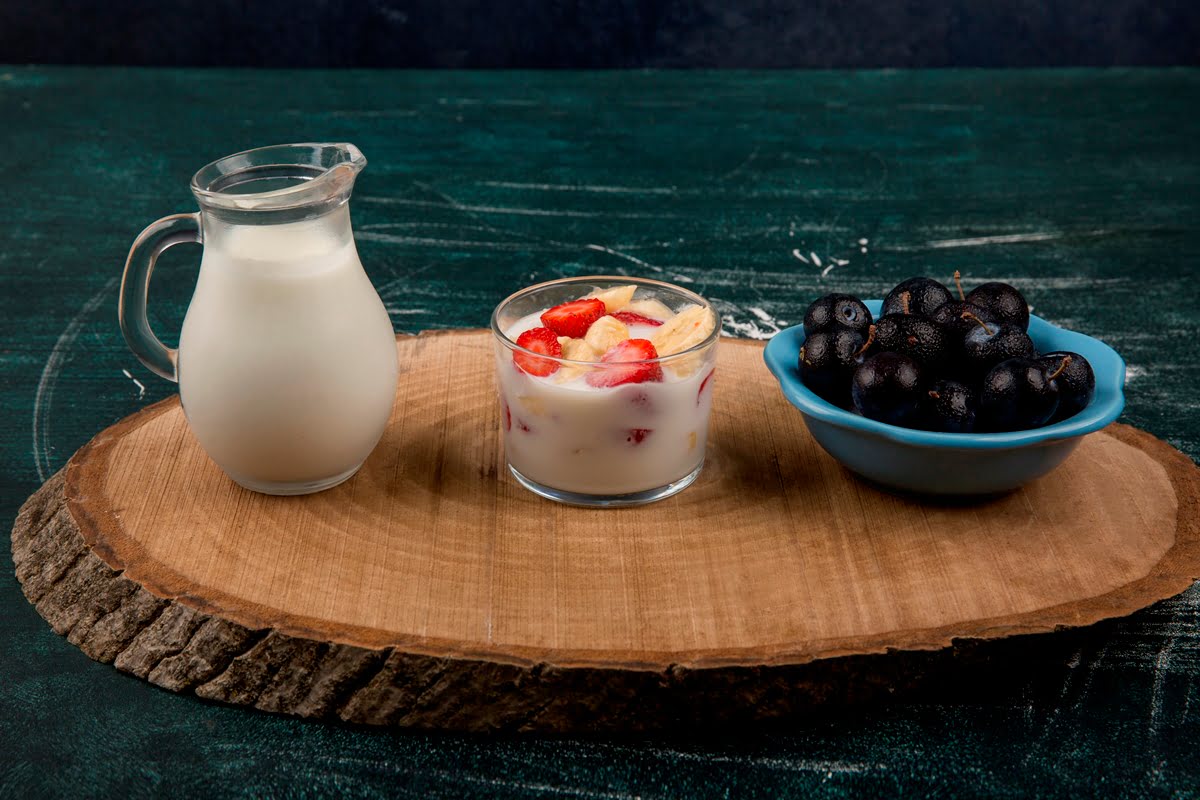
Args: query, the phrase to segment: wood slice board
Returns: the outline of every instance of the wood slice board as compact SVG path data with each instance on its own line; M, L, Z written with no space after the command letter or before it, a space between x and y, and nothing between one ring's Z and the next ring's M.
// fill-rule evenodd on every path
M602 511L563 507L525 492L504 469L489 333L467 330L398 338L402 372L393 419L379 447L354 479L328 492L301 498L271 498L238 488L209 461L190 433L176 397L146 408L101 433L24 505L12 533L14 561L26 595L53 627L90 656L173 690L274 711L368 723L483 730L638 728L773 716L873 685L891 690L936 662L918 655L963 640L987 640L1085 625L1133 611L1186 589L1200 573L1200 471L1187 457L1147 434L1118 424L1087 438L1059 470L1012 495L978 504L933 504L888 494L854 478L820 450L763 365L761 344L725 339L720 349L708 463L698 483L674 498L644 508Z

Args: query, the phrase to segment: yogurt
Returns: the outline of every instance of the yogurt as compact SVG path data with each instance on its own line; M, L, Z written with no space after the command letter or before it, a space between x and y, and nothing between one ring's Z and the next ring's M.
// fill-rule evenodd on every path
M505 449L509 464L520 476L541 486L578 495L610 497L650 492L695 476L703 465L712 402L715 365L715 337L708 346L661 358L660 378L609 386L595 378L610 365L594 361L564 361L551 375L534 375L522 369L509 347L497 342L497 371ZM523 333L543 326L541 309L512 323L502 330L508 340L515 343ZM633 322L626 326L629 339L655 341L663 326ZM569 341L563 341L568 353L572 352ZM664 306L664 310L669 321L672 312Z

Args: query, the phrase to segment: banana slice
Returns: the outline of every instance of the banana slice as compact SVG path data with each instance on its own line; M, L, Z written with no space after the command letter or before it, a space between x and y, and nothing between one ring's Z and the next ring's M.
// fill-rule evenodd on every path
M523 408L531 414L535 416L544 416L546 412L544 398L531 395L529 396L522 396L518 397L518 401Z
M600 355L583 339L575 339L568 337L558 337L563 350L562 357L569 360L578 361L597 361ZM587 367L565 364L555 373L554 378L557 383L565 383L575 379L587 372Z
M585 367L574 365L563 365L554 375L554 382L561 384L570 382L583 375L588 371Z
M562 357L569 360L582 361L597 361L602 351L597 352L588 342L583 339L575 339L568 337L559 337L559 342L562 348Z
M598 290L591 293L588 297L602 300L605 304L607 313L610 314L623 309L630 303L637 288L634 284L603 290Z
M716 323L715 317L710 309L695 304L683 309L673 317L667 320L654 333L651 339L660 357L679 353L702 342L714 331Z
M660 356L666 356L682 352L704 341L715 330L716 321L711 309L695 305L686 307L656 330L652 340ZM679 378L685 378L695 373L704 365L706 356L701 352L669 362L664 366Z
M624 310L661 321L665 321L672 316L672 312L667 306L657 299L644 299L630 302L626 305Z
M630 338L629 329L624 323L612 316L605 316L593 322L585 335L584 340L591 349L597 353L602 354L606 352L613 346Z

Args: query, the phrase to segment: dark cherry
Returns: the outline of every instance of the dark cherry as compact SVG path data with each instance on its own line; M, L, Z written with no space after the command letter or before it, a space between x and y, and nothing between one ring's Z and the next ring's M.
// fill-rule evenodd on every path
M865 337L857 331L837 326L834 330L821 331L807 337L800 351L798 366L801 379L806 386L816 394L831 403L844 408L850 406L850 379L854 370L862 360L870 346L874 331L873 327L869 328Z
M1059 396L1059 405L1052 421L1057 421L1069 418L1086 408L1093 398L1095 390L1095 376L1089 362L1080 354L1062 351L1043 354L1037 361L1047 374L1047 378L1056 385Z
M829 294L811 303L805 314L803 322L804 331L807 336L839 326L845 327L860 332L865 336L873 320L869 310L858 298L848 294Z
M949 355L951 341L943 328L925 317L899 314L891 314L883 317L877 322L874 347L875 352L893 352L908 356L928 370L936 369L946 361Z
M952 300L937 308L930 318L935 323L941 326L954 341L961 341L972 328L977 326L976 320L980 320L985 323L991 323L995 322L990 313L978 306L962 300ZM973 316L964 316L966 313Z
M829 294L811 303L804 316L805 341L799 352L798 369L803 383L818 396L859 416L894 425L950 433L996 432L1032 429L1073 416L1087 407L1095 397L1096 379L1089 362L1078 353L1056 351L1039 356L1028 332L1030 310L1022 293L1007 283L988 282L965 294L959 271L953 272L954 297L947 286L926 277L913 277L897 285L886 297L877 320L860 300L850 294Z
M1028 358L1013 358L996 365L985 377L980 395L979 416L979 428L990 431L1009 431L1033 429L1042 426L1053 417L1059 402L1058 388L1038 362Z
M950 292L943 284L926 277L913 277L899 284L886 296L881 311L881 315L896 314L913 314L921 316L930 316L940 306L952 299Z
M985 375L996 365L1004 361L1015 358L1034 358L1036 352L1032 341L1024 330L1013 324L986 323L976 318L968 317L974 324L962 341L959 363L962 374L978 378Z
M894 425L910 427L920 420L922 368L912 358L893 352L882 352L868 358L854 371L851 383L853 407L865 417Z
M1008 284L999 282L990 282L978 286L967 295L965 300L987 311L995 322L1017 325L1022 330L1027 330L1029 322L1029 308L1025 298L1017 289Z
M975 428L978 406L978 394L967 385L952 379L942 379L935 382L925 393L923 400L923 421L926 428L936 431L954 433L971 433Z

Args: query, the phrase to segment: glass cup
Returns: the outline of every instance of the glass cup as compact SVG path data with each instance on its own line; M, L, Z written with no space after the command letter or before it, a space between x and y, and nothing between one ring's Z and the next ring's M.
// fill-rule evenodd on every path
M712 401L716 351L720 330L712 304L693 292L659 281L618 276L588 276L557 280L528 287L501 301L492 316L501 422L509 471L524 487L543 497L567 504L594 507L638 506L668 497L691 485L703 468ZM634 301L657 300L673 313L696 305L707 310L715 326L699 343L677 353L643 361L606 363L540 355L515 344L520 332L542 325L538 316L549 308L610 288L636 286ZM658 328L630 323L631 338L650 338Z

